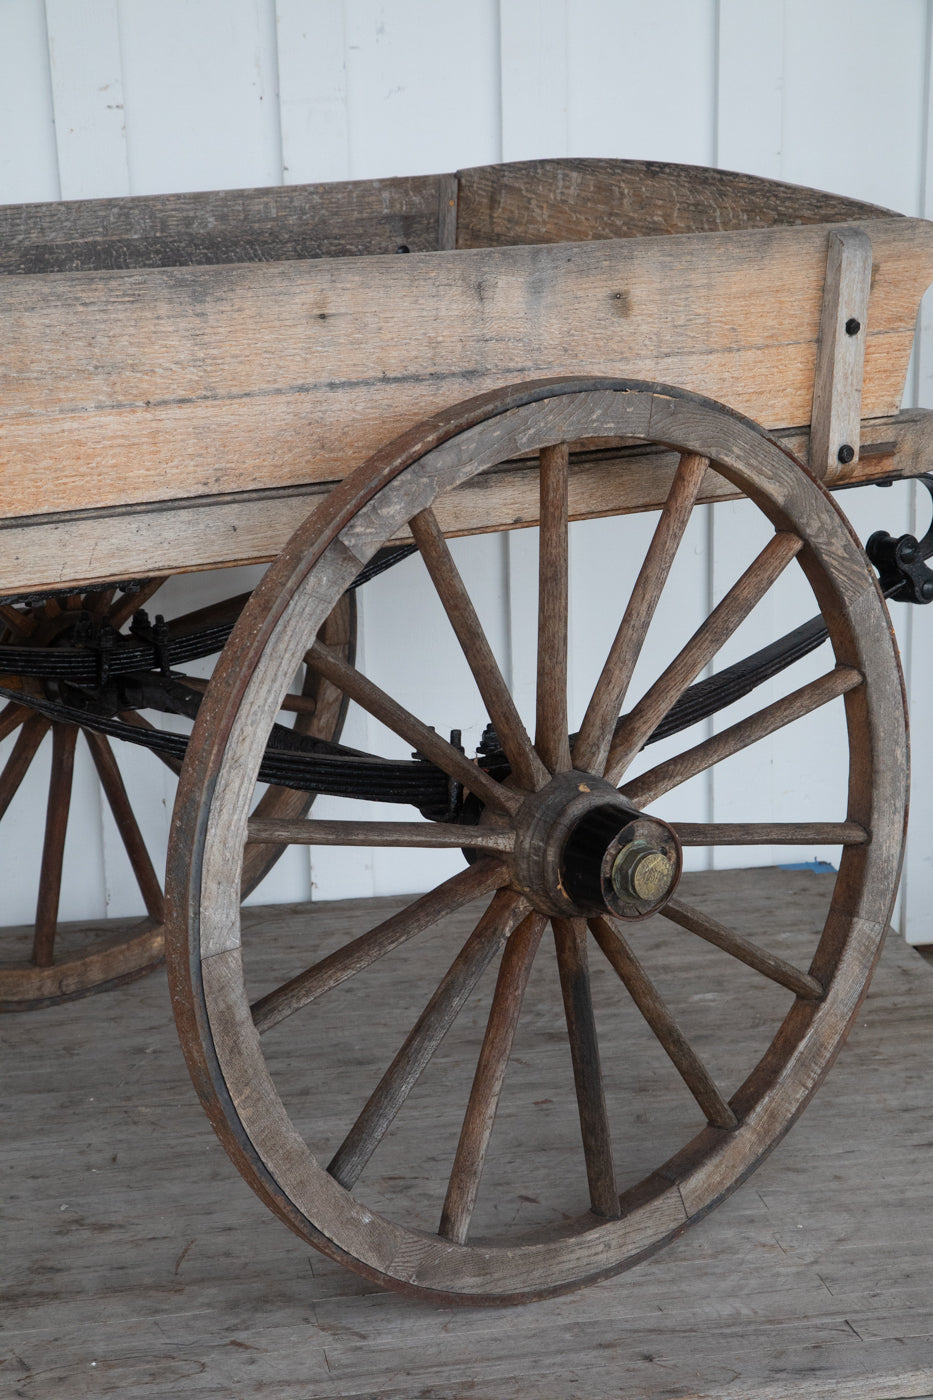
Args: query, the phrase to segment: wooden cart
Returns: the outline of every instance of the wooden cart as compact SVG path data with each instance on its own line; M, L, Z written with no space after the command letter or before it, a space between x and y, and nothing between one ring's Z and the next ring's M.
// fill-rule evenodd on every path
M920 297L933 278L933 226L848 200L724 172L633 162L568 160L483 168L446 176L0 210L4 351L1 375L0 738L16 737L0 779L0 812L5 811L49 729L54 748L36 924L19 960L0 965L0 999L7 1010L47 1004L132 977L160 958L164 924L175 1015L196 1088L230 1156L259 1195L300 1235L367 1276L420 1295L472 1302L528 1299L618 1271L676 1235L744 1178L804 1107L847 1033L878 954L900 871L907 788L906 727L896 648L875 573L826 488L922 473L930 417L899 411ZM308 957L256 994L242 948L239 901L288 844L441 848L463 853L463 868L352 942ZM473 1215L526 986L550 924L582 1142L580 1181L554 1184L559 1204L517 1236L494 1211ZM486 728L475 758L431 728L354 662L354 590L414 551L415 587L434 589L465 657L464 708ZM680 896L682 847L798 841L840 851L831 908L806 969ZM319 1014L353 1019L348 1055L365 1056L368 1006L342 1000L413 937L434 935L478 901L439 985L413 993L396 1058L371 1067L372 1096L322 1117L279 1096L276 1067L300 1050L300 1025ZM675 791L689 779L828 705L850 754L847 789L829 820L679 822ZM638 952L643 920L657 913L675 938L698 937L781 1002L757 1063L734 1068L728 1094L678 1025ZM145 899L149 920L64 952L55 940L73 754L83 733ZM600 1065L589 957L625 990L686 1086L683 1136L630 1180L611 1144L614 1088L632 1066ZM711 614L626 709L635 666L695 507L747 495L766 531ZM593 602L613 620L582 712L568 715L568 537L571 523L641 511L660 512L632 586ZM538 609L529 683L502 673L447 539L538 525ZM141 741L180 775L167 882L167 909L115 762L111 738ZM456 1122L434 1221L422 1220L406 1186L367 1193L365 1172L384 1135L409 1114L423 1140ZM161 581L180 572L273 560L255 593L166 622L145 612ZM819 617L737 664L716 662L756 605L792 575ZM483 1017L460 1102L430 1105L418 1082L466 1006ZM686 729L787 669L782 697L654 762L638 757L649 742ZM309 820L306 812L320 791L408 805L420 821ZM365 755L338 743L348 700L374 717L405 746ZM829 635L835 658L801 685L787 667ZM151 718L160 709L194 719L190 741ZM209 686L184 668L223 647Z

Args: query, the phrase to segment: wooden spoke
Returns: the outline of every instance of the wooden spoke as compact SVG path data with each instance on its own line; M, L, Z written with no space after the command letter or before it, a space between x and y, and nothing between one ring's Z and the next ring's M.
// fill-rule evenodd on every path
M533 963L547 920L542 914L530 913L511 936L504 951L484 1037L445 1199L438 1234L459 1243L466 1241L488 1146L510 1056L524 996Z
M482 800L501 811L511 812L521 805L521 796L498 783L361 673L319 642L315 642L307 654L307 662L368 712L410 743L418 751Z
M19 788L46 733L50 727L50 722L40 715L32 714L24 722L0 778L0 818L4 815Z
M0 743L17 729L29 716L31 712L28 707L20 705L14 701L10 701L0 712Z
M675 828L682 844L708 846L758 844L822 844L847 846L867 844L871 837L864 827L854 822L815 822L809 823L684 823Z
M691 515L710 460L692 453L683 453L675 477L615 638L587 709L574 749L574 763L577 768L598 773L603 771L620 712L649 628Z
M317 845L435 848L468 848L506 853L514 847L514 831L495 828L431 822L362 822L301 819L287 820L255 818L248 822L247 839L250 843L273 843Z
M636 1006L676 1068L710 1124L717 1127L732 1129L738 1124L735 1114L723 1098L699 1057L692 1048L657 990L616 924L599 917L590 921L590 928L602 951L624 984Z
M113 752L107 738L87 729L84 734L134 875L148 913L155 922L161 923L163 918L163 897L162 890L132 808Z
M584 921L554 919L553 926L562 994L571 1052L576 1093L591 1203L594 1213L612 1218L619 1215L619 1194L615 1178L610 1130L599 1053L590 982L586 942L586 925Z
M778 532L709 616L671 664L646 693L630 713L618 722L608 757L605 775L609 781L618 784L627 767L671 707L766 593L802 547L801 538L789 532Z
M800 971L784 960L765 951L748 939L714 920L693 907L672 899L660 911L664 917L726 952L768 978L784 986L805 1000L821 1000L825 990L816 978Z
M570 769L571 761L568 734L567 701L568 613L568 445L564 443L543 448L539 454L540 530L539 555L536 713L535 746L544 764L553 772Z
M514 891L500 890L445 975L421 1016L327 1168L332 1177L348 1189L354 1184L459 1013L489 962L528 911L528 903Z
M166 581L166 576L160 576L143 581L136 591L122 594L111 608L108 615L108 621L115 630L119 630L138 610L142 609Z
M178 637L211 627L233 625L249 598L250 593L243 593L230 598L225 598L201 608L171 619L171 629L173 637Z
M310 717L316 715L319 707L317 700L313 696L295 695L290 694L285 696L279 708L283 711L306 715ZM173 678L193 690L202 693L207 691L209 684L208 679L172 671Z
M410 522L411 531L468 663L500 742L516 778L523 787L536 789L545 785L550 775L535 751L496 660L433 512L429 508L414 516Z
M110 611L113 604L116 591L113 587L91 592L81 599L79 605L93 614L105 617L110 621Z
M0 604L0 621L5 623L11 632L23 637L29 636L34 629L35 622L30 613L22 612L11 604Z
M806 715L862 683L862 673L849 667L839 667L679 755L638 776L621 787L620 792L636 806L643 807L690 778Z
M287 694L279 706L280 711L294 713L311 718L316 716L320 707L318 699L309 695ZM177 672L173 669L172 675L174 679L180 682L189 688L202 694L206 692L210 683L208 679Z
M267 1030L456 910L505 884L508 876L504 866L491 860L482 860L462 871L355 940L331 954L254 1003L251 1009L254 1022L260 1033Z
M53 751L39 889L33 945L33 961L40 967L51 966L54 960L54 947L61 887L65 840L72 788L74 755L77 733L76 726L55 723L52 727Z

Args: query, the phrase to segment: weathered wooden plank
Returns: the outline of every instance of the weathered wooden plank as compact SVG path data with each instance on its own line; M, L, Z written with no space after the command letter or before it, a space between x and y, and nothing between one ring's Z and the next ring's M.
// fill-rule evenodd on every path
M87 199L0 207L0 272L31 273L321 257L391 252L402 242L413 250L586 240L850 221L888 213L875 206L818 191L726 171L654 162L578 159L518 162L470 169L453 174L106 199Z
M280 491L228 493L206 498L125 508L79 511L0 522L0 594L134 577L267 561L280 551L300 521L320 503L332 483ZM573 454L569 481L570 513L572 520L661 508L670 490L678 459L677 454L620 447L616 452ZM446 535L459 535L538 524L539 504L537 477L519 462L471 481L438 504L436 512ZM933 453L933 417L928 410L912 410L897 416L862 423L862 454L832 485L916 475L927 469ZM737 497L735 489L715 472L708 472L698 498L703 504ZM809 438L804 430L778 432L778 439L804 461Z
M858 457L866 330L872 266L872 245L867 235L860 229L842 228L830 234L814 383L809 467L820 479L836 477L840 468Z
M403 243L418 252L437 248L439 186L447 177L421 176L322 184L0 206L0 273L44 273L285 260L390 253Z
M459 248L528 243L542 243L748 229L872 219L883 213L877 206L812 189L734 172L660 162L577 159L524 161L460 171Z
M190 268L0 280L0 318L6 338L0 405L3 419L0 483L6 516L298 485L342 476L389 439L435 411L482 390L552 374L615 374L687 385L773 427L808 422L827 232L809 228L390 258L361 258L230 268ZM933 231L927 223L902 219L871 224L878 264L866 353L865 416L890 414L899 407L919 297L933 275Z

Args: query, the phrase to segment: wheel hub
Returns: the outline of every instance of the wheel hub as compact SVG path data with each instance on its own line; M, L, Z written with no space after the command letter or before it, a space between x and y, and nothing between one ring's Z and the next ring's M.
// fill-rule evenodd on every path
M603 779L581 771L574 770L556 775L544 789L528 797L518 815L513 867L515 883L539 911L564 918L606 914L625 919L641 919L658 910L672 894L681 873L682 857L676 835L666 823L645 815L621 798L617 790Z

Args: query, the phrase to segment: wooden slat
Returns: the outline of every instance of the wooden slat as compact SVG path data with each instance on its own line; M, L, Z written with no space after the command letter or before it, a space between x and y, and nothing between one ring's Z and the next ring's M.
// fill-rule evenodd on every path
M32 952L32 959L40 967L48 967L53 963L63 869L64 851L73 782L74 755L78 730L72 726L53 724L52 729L53 748L39 886Z
M619 1194L614 1166L611 1134L599 1048L588 961L586 923L582 920L556 920L553 926L562 997L570 1047L578 1112L591 1204L594 1213L611 1217L619 1214Z
M388 440L433 412L484 390L551 374L623 374L688 385L772 427L809 421L827 231L816 227L581 244L392 257L0 279L0 312L6 340L0 382L0 417L4 418L0 485L7 517L212 495L222 482L224 492L289 487L342 476ZM879 268L871 305L866 353L865 416L896 412L904 383L917 303L933 274L933 231L922 221L890 219L869 224Z
M599 946L630 994L636 1006L676 1068L711 1125L727 1129L737 1127L736 1116L720 1093L714 1081L675 1020L668 1007L616 924L602 918L590 920L590 928Z
M702 911L677 899L670 899L660 912L667 919L724 951L766 977L784 986L806 1000L820 1000L824 994L822 985L817 979L793 966L785 960L769 952L736 931L720 923Z
M439 182L448 177L422 176L336 183L16 205L0 208L0 273L39 273L232 263L390 253L403 243L417 252L437 248Z
M622 785L620 792L635 806L645 806L683 782L764 738L861 684L863 679L861 673L849 667L837 667L832 671L702 742Z
M544 763L551 772L568 770L571 766L567 711L569 585L568 501L568 445L563 443L542 449L540 456L540 531L538 573L538 605L535 745Z
M41 516L0 524L0 593L146 575L269 560L283 548L301 516L311 513L330 488L324 483L283 492L229 493L190 502L66 513L46 519ZM573 454L569 479L569 507L572 520L662 507L670 489L678 459L677 453L621 448L614 452ZM537 474L522 463L467 484L436 504L436 514L447 536L537 524L539 515ZM910 476L925 471L933 453L933 414L928 410L911 410L896 417L862 422L862 457L841 472L833 486L888 476ZM740 493L715 471L708 471L698 498L699 503L736 498ZM805 461L809 439L804 431L786 430L776 436Z
M508 852L514 846L514 832L447 823L410 822L340 821L301 819L252 818L248 823L247 838L250 842L329 845L429 848L454 848L463 847L502 852Z
M749 823L682 823L676 829L682 844L710 846L756 844L797 844L861 845L869 843L870 835L860 824L853 822L794 822Z
M473 677L515 776L524 788L538 789L548 781L549 774L534 749L477 614L433 512L426 508L411 519L410 527L432 581L459 642Z
M514 792L496 781L403 707L384 691L317 640L308 651L306 661L348 696L403 738L467 789L500 811L511 812L521 805L521 798Z
M328 1170L340 1184L351 1188L459 1013L489 962L530 909L527 902L513 891L499 891L448 970L425 1009L328 1166Z
M750 613L801 548L801 539L788 532L780 532L775 535L741 577L709 615L663 673L631 711L619 721L606 764L606 775L613 784L618 783L629 764L679 697Z
M136 881L150 917L159 924L163 917L163 892L134 813L113 751L106 737L86 729L84 734Z
M886 212L875 206L821 191L739 173L669 163L577 158L568 160L524 161L460 170L459 248L649 236L773 227L779 225L862 221Z
M849 222L888 213L875 206L819 191L729 172L654 162L576 159L526 162L472 168L453 174L232 190L10 205L0 209L0 272L26 273L354 255L392 251L403 242L415 251L449 247L458 222L460 248L770 227L782 224ZM458 220L451 220L451 201L461 186L462 210Z
M0 743L4 740L29 718L31 712L27 707L19 705L15 702L9 701L0 712Z
M708 459L686 452L681 457L673 484L608 656L586 711L574 748L574 765L587 771L601 772L606 760L616 723L650 625L709 465Z
M455 911L504 884L507 878L504 867L495 862L485 860L463 870L431 891L271 991L251 1006L254 1023L260 1032L265 1031Z
M532 964L547 922L546 917L532 912L510 938L503 953L490 1012L445 1198L438 1234L459 1243L466 1241L483 1168Z
M872 264L872 244L867 234L859 229L844 228L830 233L814 382L809 467L821 480L835 478L846 457L851 461L858 456L864 360Z
M0 819L4 815L22 783L40 745L51 723L40 715L26 711L21 713L12 703L4 709L3 738L7 737L21 723L21 728L0 775Z

